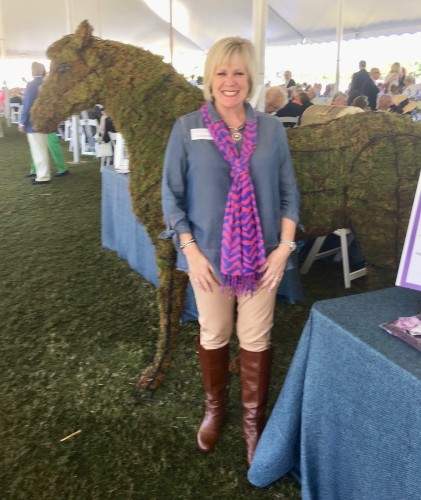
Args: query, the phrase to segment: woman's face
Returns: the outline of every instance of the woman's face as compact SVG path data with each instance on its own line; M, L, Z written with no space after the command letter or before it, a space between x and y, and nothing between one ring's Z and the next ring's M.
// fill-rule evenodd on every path
M249 78L245 64L239 56L236 54L223 64L216 67L211 84L212 93L217 109L224 110L233 110L242 107L249 93Z

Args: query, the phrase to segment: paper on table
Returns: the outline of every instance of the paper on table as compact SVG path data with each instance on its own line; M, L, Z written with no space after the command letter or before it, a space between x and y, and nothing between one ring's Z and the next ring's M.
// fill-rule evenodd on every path
M380 324L379 326L386 331L392 335L399 338L418 350L421 351L421 314L415 316L398 318L397 320L386 323Z

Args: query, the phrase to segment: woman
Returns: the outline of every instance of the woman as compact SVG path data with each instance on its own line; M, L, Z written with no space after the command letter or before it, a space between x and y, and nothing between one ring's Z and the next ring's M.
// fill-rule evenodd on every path
M399 62L394 62L391 66L390 70L385 79L384 84L385 89L385 93L390 93L393 86L399 89L401 71L401 67Z
M188 272L198 308L200 328L199 356L205 393L205 414L197 435L197 444L201 451L208 452L213 449L219 437L224 418L229 376L229 344L236 312L236 328L240 346L240 353L243 414L243 429L247 450L247 460L251 462L258 439L263 428L270 372L270 337L277 286L281 280L290 254L295 248L294 236L298 213L298 195L284 129L276 118L254 111L247 102L255 88L255 57L252 43L240 38L226 38L217 42L209 51L205 65L204 86L205 103L200 110L179 118L174 125L166 151L163 181L163 210L166 223L177 244L179 268Z

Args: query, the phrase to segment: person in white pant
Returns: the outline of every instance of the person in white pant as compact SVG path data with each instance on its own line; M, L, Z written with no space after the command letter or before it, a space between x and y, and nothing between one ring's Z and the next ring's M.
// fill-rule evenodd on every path
M48 150L47 134L37 132L33 128L30 116L30 110L37 96L46 72L44 65L34 61L31 66L33 79L26 87L23 99L23 105L19 129L22 132L26 132L32 156L36 171L36 178L31 180L34 185L49 183L51 177Z

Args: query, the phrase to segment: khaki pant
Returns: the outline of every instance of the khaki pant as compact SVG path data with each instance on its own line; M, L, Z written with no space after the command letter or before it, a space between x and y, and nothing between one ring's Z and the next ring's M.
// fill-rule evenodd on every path
M273 323L274 310L276 298L276 289L270 291L266 288L260 288L253 294L242 295L237 297L215 286L212 292L203 292L198 285L191 282L195 297L199 315L200 333L200 342L204 349L219 349L228 343L232 334L236 312L237 312L236 331L239 341L240 347L249 351L257 352L267 350L270 346L270 336Z
M51 177L50 172L50 168L48 152L47 134L37 133L27 133L27 137L29 144L31 152L32 159L35 167L36 173L36 180L40 182L49 181Z

